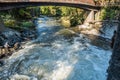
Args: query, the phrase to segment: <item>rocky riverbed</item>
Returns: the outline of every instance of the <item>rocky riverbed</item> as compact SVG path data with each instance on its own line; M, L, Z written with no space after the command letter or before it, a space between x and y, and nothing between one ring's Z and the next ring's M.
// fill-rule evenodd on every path
M117 27L113 28L108 26L110 28L105 29L101 27L103 26L97 26L99 27L93 26L88 26L88 27L84 25L78 25L78 26L70 28L65 29L61 29L58 33L57 31L55 35L62 35L67 38L69 38L74 36L78 36L79 32L80 33L84 34L87 38L91 40L91 44L101 47L104 49L110 49L110 44L111 40L110 40L113 34L112 33L116 28ZM9 55L10 55L17 50L21 48L22 48L21 45L22 44L26 42L27 41L35 39L37 37L37 33L36 29L30 30L32 29L25 29L18 31L12 29L6 28L6 30L0 32L0 59L8 56ZM105 44L106 45L101 45L101 43ZM110 30L111 32L108 31Z
M107 75L106 71L108 66L108 62L110 58L111 52L111 50L107 48L109 44L106 37L101 37L101 35L97 34L90 34L93 30L88 30L91 31L91 32L85 35L86 34L80 33L76 33L75 31L71 30L68 27L67 29L63 27L58 25L56 21L54 19L47 17L43 17L45 18L39 18L36 22L36 27L38 34L38 38L31 41L28 41L24 46L24 48L16 52L9 57L3 61L3 65L1 65L0 70L0 79L3 80L11 79L12 80L39 80L106 80L106 75ZM105 50L103 46L107 46ZM84 31L86 30L88 31L86 28Z
M12 29L8 29L8 28L4 31L0 32L0 59L8 56L9 55L10 55L17 50L23 47L20 45L24 42L35 39L37 35L37 32L35 30L31 30L27 29L26 30L18 31Z

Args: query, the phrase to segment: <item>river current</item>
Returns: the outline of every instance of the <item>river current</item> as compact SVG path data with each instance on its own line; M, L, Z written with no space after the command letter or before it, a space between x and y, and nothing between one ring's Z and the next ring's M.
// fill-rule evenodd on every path
M36 25L36 28L38 32L39 37L35 40L27 42L24 46L24 49L22 49L16 52L11 56L7 59L6 58L3 66L0 66L0 80L106 80L107 74L106 70L107 70L109 63L110 56L111 54L111 50L106 50L102 48L95 46L91 44L89 39L83 36L83 34L78 34L79 36L71 38L72 39L67 39L62 36L55 34L62 28L61 26L55 19L47 17L42 17L44 18L39 18L35 21Z

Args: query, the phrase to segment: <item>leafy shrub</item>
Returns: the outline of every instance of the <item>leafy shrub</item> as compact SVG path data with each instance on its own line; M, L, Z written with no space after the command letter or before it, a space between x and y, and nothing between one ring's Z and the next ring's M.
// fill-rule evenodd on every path
M114 7L105 7L101 10L100 19L102 20L106 20L107 19L111 20L116 18L116 15L118 15L120 8Z
M22 26L21 24L22 27L31 28L34 26L33 22L29 21L25 21L27 22L22 22Z
M14 21L16 20L8 20L4 21L5 26L10 27L14 27L16 22Z

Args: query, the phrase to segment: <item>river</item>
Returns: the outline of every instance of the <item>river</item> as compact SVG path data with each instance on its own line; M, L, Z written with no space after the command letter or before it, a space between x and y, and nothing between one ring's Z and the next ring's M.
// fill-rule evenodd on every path
M71 38L72 39L67 39L62 36L58 35L56 35L56 31L57 32L63 28L55 19L47 17L40 17L42 18L38 18L35 22L36 24L36 28L38 32L39 37L35 40L27 42L24 46L24 49L22 49L16 52L11 56L7 59L4 60L4 65L2 66L0 66L0 80L106 80L107 74L106 70L107 70L109 63L110 56L111 54L111 50L109 49L107 50L96 46L91 44L89 39L83 36L83 34L78 34L79 36Z

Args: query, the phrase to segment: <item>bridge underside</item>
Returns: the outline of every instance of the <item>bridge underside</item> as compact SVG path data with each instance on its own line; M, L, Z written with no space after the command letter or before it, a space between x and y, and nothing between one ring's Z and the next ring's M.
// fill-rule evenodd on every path
M54 2L20 2L18 3L14 2L10 2L8 3L0 3L0 10L6 10L16 8L28 7L37 6L46 6L50 5L57 6L67 6L79 8L89 10L91 10L97 11L101 8L98 6L96 6L84 4L80 3L82 4L72 3L62 3L58 2L60 3Z

